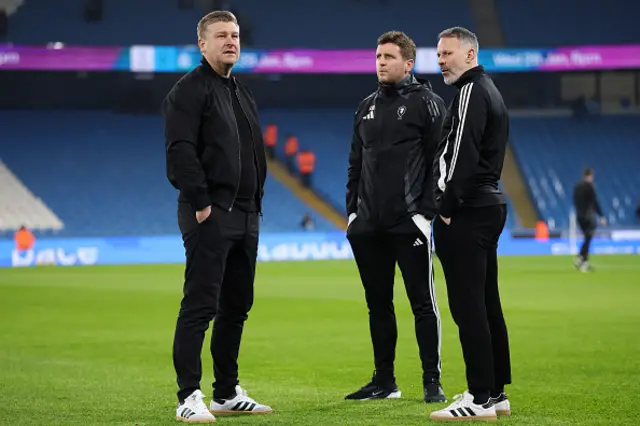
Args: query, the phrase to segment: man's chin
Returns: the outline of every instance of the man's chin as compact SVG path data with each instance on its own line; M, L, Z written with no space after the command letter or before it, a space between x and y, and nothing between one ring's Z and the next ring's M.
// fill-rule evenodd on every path
M443 75L443 79L445 84L447 85L451 85L455 83L457 79L454 77L450 76L448 77Z
M227 66L233 66L237 63L238 59L238 57L234 55L223 55L221 59L221 63Z
M383 84L387 84L387 85L396 83L392 78L387 75L382 75L384 76L378 76L378 79L379 83Z

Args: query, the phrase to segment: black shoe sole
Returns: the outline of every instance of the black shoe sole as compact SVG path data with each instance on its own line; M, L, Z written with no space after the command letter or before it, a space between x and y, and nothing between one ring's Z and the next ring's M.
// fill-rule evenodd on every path
M424 398L424 402L427 403L432 403L447 402L446 396L442 395L437 395L439 396L425 396Z
M401 398L401 393L402 392L397 389L395 390L390 392L383 396L381 395L374 395L361 397L359 398L353 397L350 395L346 396L344 400L353 400L364 401L380 399L397 399Z

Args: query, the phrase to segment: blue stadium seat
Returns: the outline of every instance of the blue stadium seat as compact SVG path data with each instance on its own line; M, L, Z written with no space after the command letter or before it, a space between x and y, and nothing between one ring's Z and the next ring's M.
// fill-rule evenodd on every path
M273 3L260 0L234 0L233 5L239 10L246 13L254 29L254 39L258 48L313 48L342 49L375 48L377 38L383 33L390 30L402 30L412 37L417 44L423 46L434 46L439 32L446 27L461 25L474 29L475 25L466 0L451 0L445 3L431 2L420 0L405 1L400 8L391 1L369 0L358 1L348 0L331 0L302 2L297 0L279 0L276 7Z
M640 39L640 32L637 25L637 18L640 14L640 2L625 0L542 0L530 1L496 0L506 43L510 47L537 47L628 43L638 43Z
M279 135L293 133L298 137L301 149L311 149L316 153L317 161L314 180L321 192L325 194L342 211L345 207L345 192L347 176L348 160L353 124L354 109L336 110L313 109L315 110L265 110L262 115L263 123L276 123L279 127ZM506 226L512 229L518 227L520 223L509 200L508 206L509 212ZM278 148L278 155L284 156L282 144L284 138L280 137Z
M460 25L475 28L466 0L451 0L446 3L428 2L419 0L405 1L401 8L388 1L355 1L333 0L302 2L295 0L280 0L276 3L260 0L234 0L231 4L238 14L241 27L245 16L253 32L253 45L258 48L316 48L341 49L374 48L378 36L386 31L397 29L405 31L421 46L435 46L438 32L449 26ZM25 0L24 4L10 18L10 31L7 41L22 44L42 44L59 41L69 44L98 45L124 45L139 44L176 45L196 43L196 24L204 13L200 9L180 10L175 0L111 0L105 3L103 20L99 22L86 22L83 18L83 0ZM33 30L40 27L47 30Z
M65 229L58 235L71 236L118 235L148 235L171 234L179 232L175 215L177 192L166 179L162 119L158 116L137 116L113 114L108 112L66 111L1 111L0 126L3 130L3 137L0 143L0 159L65 222ZM311 210L270 175L266 183L262 232L298 231L304 213ZM334 226L322 217L315 216L317 230L335 230Z
M637 140L640 128L637 116L603 116L584 121L566 117L544 118L512 118L512 134L514 150L540 215L548 222L550 228L565 229L569 226L569 215L572 208L572 187L580 180L583 167L593 167L595 171L595 182L601 206L611 226L618 227L632 226L638 222L633 211L640 200L640 174L637 169L640 156L640 145Z
M43 45L50 42L61 42L73 45L125 46L135 44L168 45L197 44L196 25L203 14L197 10L182 10L178 8L178 2L169 0L111 0L104 2L103 20L99 22L88 22L84 20L83 13L85 0L66 0L62 1L40 0L25 0L23 5L10 17L10 31L6 39L12 43Z

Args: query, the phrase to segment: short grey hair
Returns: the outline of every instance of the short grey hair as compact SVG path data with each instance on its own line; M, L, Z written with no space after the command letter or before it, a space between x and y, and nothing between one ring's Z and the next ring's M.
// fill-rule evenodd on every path
M479 43L476 34L469 30L463 27L453 27L447 29L443 31L439 34L439 38L455 38L459 40L464 43L471 45L477 53L479 49Z

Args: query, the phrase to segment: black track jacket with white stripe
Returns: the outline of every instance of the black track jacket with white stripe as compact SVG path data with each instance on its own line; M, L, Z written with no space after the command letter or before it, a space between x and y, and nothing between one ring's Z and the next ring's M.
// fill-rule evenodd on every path
M435 197L439 207L439 215L450 219L461 206L478 207L505 204L506 200L498 186L502 170L509 133L509 118L507 109L500 93L482 66L477 66L464 73L455 84L459 90L448 109L443 128L442 139L437 150L434 165Z
M376 91L361 101L355 114L346 188L346 209L348 214L357 213L359 219L367 221L376 228L387 229L398 225L408 216L418 213L430 219L437 214L433 190L433 165L435 152L440 139L446 108L444 101L432 91L429 82L419 82L412 74L396 85L380 85Z

